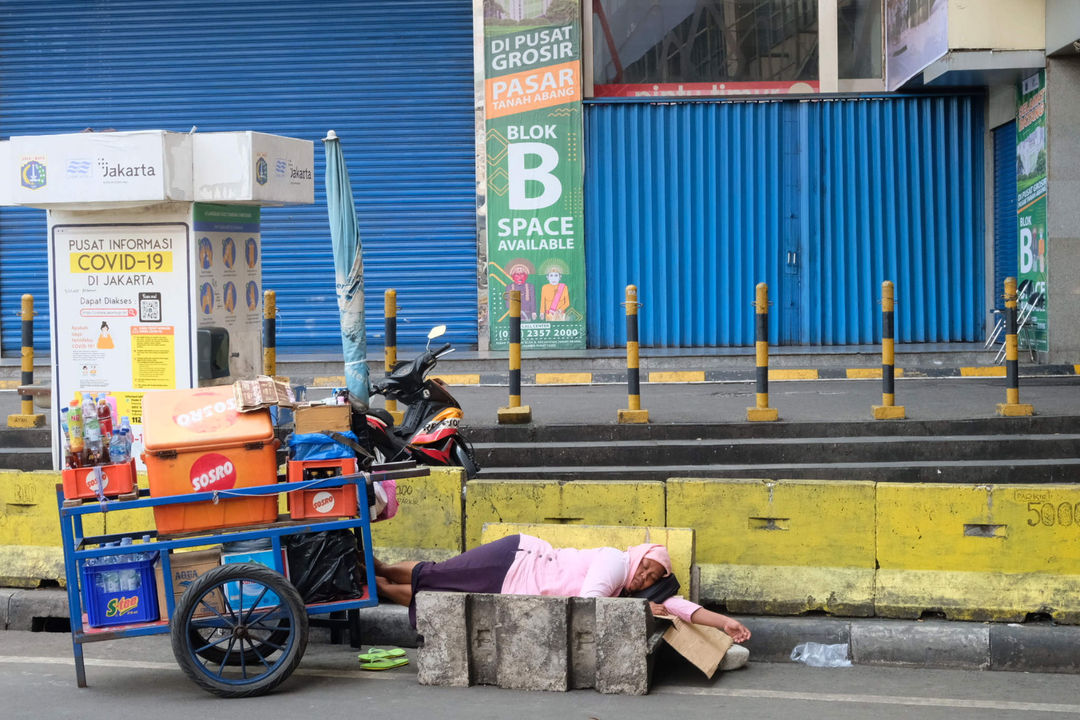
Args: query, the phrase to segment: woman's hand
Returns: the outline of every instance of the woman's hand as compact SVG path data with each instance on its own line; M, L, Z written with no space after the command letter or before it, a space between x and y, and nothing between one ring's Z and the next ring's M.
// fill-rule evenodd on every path
M653 616L658 617L670 617L671 614L664 605L650 601L649 605Z
M740 622L732 618L727 618L721 630L730 636L734 642L739 643L746 641L751 637L750 631Z

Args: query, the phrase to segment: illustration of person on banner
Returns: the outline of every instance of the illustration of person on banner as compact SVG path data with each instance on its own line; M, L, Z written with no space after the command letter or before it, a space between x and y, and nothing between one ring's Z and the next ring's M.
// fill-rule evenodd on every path
M526 279L535 272L532 262L522 258L518 258L511 261L508 266L507 271L513 282L504 292L508 299L511 291L520 291L521 315L522 321L537 320L537 304L535 286Z
M541 272L546 275L548 284L544 286L541 292L541 318L550 321L563 321L567 319L566 312L570 305L569 293L566 284L562 282L562 277L568 273L567 264L560 259L554 258L546 261L541 268Z

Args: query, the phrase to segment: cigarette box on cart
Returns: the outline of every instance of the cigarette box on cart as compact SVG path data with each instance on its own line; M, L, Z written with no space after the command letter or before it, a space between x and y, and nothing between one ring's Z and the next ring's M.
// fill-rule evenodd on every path
M124 556L132 559L105 565L82 565L82 588L86 606L88 624L92 627L100 627L157 621L159 617L158 599L153 568L153 556L149 552Z
M111 498L134 492L136 485L136 469L134 458L128 462L89 467L67 468L62 471L63 494L66 499L94 499L98 497L98 490L100 486L102 496Z
M325 519L354 516L358 513L357 486L352 484L336 487L322 488L318 487L290 492L288 496L288 506L292 519ZM356 457L320 460L288 461L287 480L292 483L339 476L359 472Z
M249 498L228 497L231 490L276 483L276 447L269 412L266 408L240 414L230 385L182 390L149 391L143 398L144 455L151 496L157 497L217 491L217 502L184 503L154 507L155 523L160 534L166 534L274 522L277 518L277 498L274 494Z

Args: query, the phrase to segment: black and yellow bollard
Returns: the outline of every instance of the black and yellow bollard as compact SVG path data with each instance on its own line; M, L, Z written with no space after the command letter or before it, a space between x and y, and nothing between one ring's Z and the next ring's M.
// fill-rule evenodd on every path
M997 415L1013 417L1033 415L1033 405L1019 403L1018 345L1017 308L1017 283L1014 277L1005 278L1006 334L1005 340L1006 348L1006 403L997 403Z
M272 377L276 377L276 292L272 290L265 290L263 301L263 374Z
M778 421L778 410L769 407L768 382L768 288L766 283L759 283L756 287L754 307L755 307L755 328L756 384L756 406L747 410L747 421Z
M384 294L385 339L384 348L384 368L386 376L390 375L397 363L396 332L397 325L396 318L397 307L396 302L396 291L392 289L387 289ZM391 415L396 426L400 426L403 420L403 412L397 408L397 400L386 398L384 408Z
M21 300L21 378L20 383L22 387L28 388L34 384L33 369L34 352L33 347L33 324L34 310L33 295L24 293ZM21 413L8 415L7 427L18 428L34 428L43 426L45 422L45 415L34 413L33 396L28 394L20 395L21 402Z
M618 409L617 422L621 424L628 424L647 423L649 418L647 409L641 409L640 391L638 312L640 306L636 285L627 285L626 290L626 298L625 303L627 327L627 370L628 392L628 409Z
M894 284L890 281L883 281L882 289L882 404L872 406L873 415L874 419L902 419L906 417L905 406L895 405L895 368L894 345Z
M509 328L509 407L499 408L497 412L497 423L502 424L523 424L531 422L531 408L526 405L521 405L521 312L520 291L514 290L508 292L510 305Z

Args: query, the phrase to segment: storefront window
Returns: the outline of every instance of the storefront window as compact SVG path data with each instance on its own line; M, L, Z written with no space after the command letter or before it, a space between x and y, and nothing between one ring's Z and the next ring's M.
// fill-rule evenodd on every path
M815 90L818 77L818 0L593 0L593 79L597 95L624 94L604 86L706 87L714 86L714 92L684 94L727 94L733 84L746 84L744 90L772 88L787 93L794 84L801 93Z
M838 5L837 31L838 37L838 76L845 79L882 78L882 0L839 0Z

